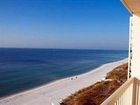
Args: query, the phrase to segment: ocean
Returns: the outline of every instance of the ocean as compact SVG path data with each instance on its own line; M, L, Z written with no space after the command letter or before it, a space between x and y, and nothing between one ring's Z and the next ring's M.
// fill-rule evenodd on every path
M128 51L124 50L85 50L65 49L40 49L10 48L0 48L0 97L2 97L6 96L33 88L53 81L67 77L84 73L96 68L106 63L117 61L128 57Z

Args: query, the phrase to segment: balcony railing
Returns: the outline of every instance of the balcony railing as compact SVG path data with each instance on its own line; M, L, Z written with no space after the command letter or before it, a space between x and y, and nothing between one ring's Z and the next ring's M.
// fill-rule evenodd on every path
M139 94L140 96L140 90L139 92L140 88L140 80L136 79L138 78L132 77L134 78L131 78L127 81L117 90L108 98L100 105L140 105L140 98Z

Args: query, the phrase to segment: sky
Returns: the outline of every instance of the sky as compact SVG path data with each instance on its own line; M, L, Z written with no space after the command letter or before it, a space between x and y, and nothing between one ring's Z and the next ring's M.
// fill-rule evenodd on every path
M129 21L130 14L119 0L0 0L0 47L29 48L46 48L79 49L102 49L127 50L128 48Z

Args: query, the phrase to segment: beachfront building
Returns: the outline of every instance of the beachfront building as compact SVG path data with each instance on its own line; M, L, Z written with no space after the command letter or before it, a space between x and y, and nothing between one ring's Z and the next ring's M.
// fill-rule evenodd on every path
M115 92L106 100L101 104L104 105L140 105L140 0L122 0L122 2L127 9L130 13L131 14L130 18L129 35L129 59L128 79L126 83L125 83Z
M139 71L140 67L140 0L122 0L122 1L128 10L131 14L133 16L130 16L130 30L129 34L130 32L129 38L130 40L129 43L130 41L129 46L129 77L133 76L139 78L140 80L140 69Z

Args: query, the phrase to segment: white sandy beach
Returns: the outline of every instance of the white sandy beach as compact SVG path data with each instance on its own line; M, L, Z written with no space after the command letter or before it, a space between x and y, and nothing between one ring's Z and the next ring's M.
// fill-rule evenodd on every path
M17 94L1 99L0 100L0 105L59 105L59 102L61 102L61 100L67 96L71 95L71 94L80 89L88 86L92 84L93 84L99 80L103 79L105 76L107 72L111 71L111 70L119 65L127 62L127 59L125 59L123 60L111 63L105 64L89 72L76 76L63 79L47 84L40 87L23 92ZM53 102L53 104L50 103Z

